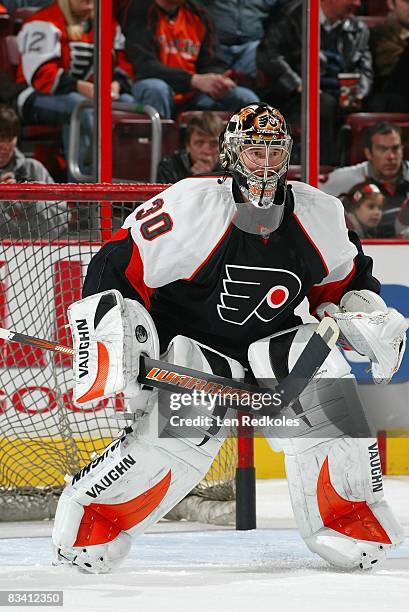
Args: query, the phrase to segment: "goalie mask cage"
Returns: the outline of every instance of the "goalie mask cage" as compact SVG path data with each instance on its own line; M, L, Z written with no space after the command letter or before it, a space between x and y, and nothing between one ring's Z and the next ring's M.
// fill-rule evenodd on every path
M90 259L140 202L147 200L163 190L163 185L74 184L54 185L24 184L0 186L0 326L71 346L71 337L67 325L66 311L69 304L81 297L82 284ZM53 517L65 476L74 474L101 452L106 446L130 422L125 420L123 399L119 396L101 401L95 408L79 408L72 403L71 357L0 340L0 521L36 520ZM247 431L239 438L235 432L226 440L204 480L170 513L169 518L181 518L226 524L236 521L238 529L255 528L255 480L252 459L252 435ZM237 469L238 504L236 513L235 477Z

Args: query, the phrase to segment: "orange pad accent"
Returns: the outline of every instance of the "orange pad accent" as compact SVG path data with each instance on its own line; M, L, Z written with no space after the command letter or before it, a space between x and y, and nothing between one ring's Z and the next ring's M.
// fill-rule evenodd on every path
M77 403L81 403L93 400L99 398L103 395L109 372L109 354L104 344L97 342L98 354L98 368L96 378L90 389L82 396L77 401Z
M143 493L128 501L120 504L97 504L93 503L84 507L84 514L78 532L74 546L87 546L107 543L115 539L121 531L125 531L131 528L146 518L161 502L165 496L169 488L171 481L171 469L165 476L165 477L155 485Z
M325 526L349 537L361 540L370 541L388 544L392 543L387 534L371 510L366 501L361 501L355 502L342 498L336 491L331 482L329 470L328 457L326 457L320 471L317 483L317 496L319 511L322 519Z

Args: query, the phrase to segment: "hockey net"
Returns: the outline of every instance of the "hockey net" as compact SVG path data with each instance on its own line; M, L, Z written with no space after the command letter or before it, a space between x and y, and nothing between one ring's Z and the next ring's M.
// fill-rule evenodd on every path
M160 192L163 186L141 185L46 185L2 186L0 193L0 325L13 330L70 345L71 339L67 324L66 310L69 304L81 298L81 288L89 261L103 243L139 203ZM53 517L66 474L73 475L104 449L128 423L125 419L122 397L102 401L93 409L79 408L72 403L71 357L0 340L0 520L33 520ZM233 434L226 441L205 478L189 497L174 510L170 518L183 518L222 523L234 522L234 479L237 461L237 439Z

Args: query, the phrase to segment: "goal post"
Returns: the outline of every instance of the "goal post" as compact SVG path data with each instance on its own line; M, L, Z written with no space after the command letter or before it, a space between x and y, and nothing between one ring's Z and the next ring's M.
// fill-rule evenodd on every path
M166 186L149 184L26 184L0 184L0 326L31 335L70 345L71 341L66 314L69 304L81 297L82 284L91 258L122 224L124 219L138 204L160 193ZM64 477L75 473L101 452L106 446L128 424L122 396L103 400L91 408L80 408L72 402L71 357L0 340L0 521L51 518L64 483ZM235 521L241 524L247 519L237 519L235 507L235 478L238 461L237 436L235 432L226 441L205 478L194 491L189 502L189 518L195 518L195 502L206 510L196 516L201 520L215 520L220 523ZM253 440L246 433L245 454L240 450L240 463L251 461ZM245 500L237 506L238 512L248 516L249 512ZM213 503L218 504L215 512L208 510ZM221 503L226 507L224 518Z

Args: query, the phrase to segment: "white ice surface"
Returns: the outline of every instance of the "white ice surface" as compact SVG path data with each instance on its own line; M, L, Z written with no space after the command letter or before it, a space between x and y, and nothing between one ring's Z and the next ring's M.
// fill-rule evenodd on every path
M135 540L131 555L117 571L109 575L88 575L67 567L52 567L49 535L51 531L50 522L0 524L0 589L64 590L64 611L87 610L93 611L108 610L116 612L276 612L308 611L355 612L379 611L407 612L409 608L409 477L388 477L385 483L386 497L406 530L407 537L404 544L392 554L387 562L377 570L346 572L331 568L322 560L308 551L294 527L285 481L273 480L257 482L258 520L257 531L245 532L184 523L161 522L147 534ZM36 611L62 608L35 607Z

